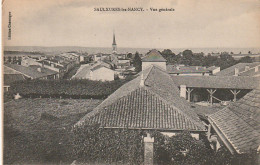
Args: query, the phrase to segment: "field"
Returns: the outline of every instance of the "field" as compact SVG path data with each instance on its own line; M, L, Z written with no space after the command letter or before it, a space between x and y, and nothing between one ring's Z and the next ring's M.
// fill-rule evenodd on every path
M22 99L18 100L13 100L4 104L4 163L7 164L60 164L70 164L73 160L72 155L70 134L73 125L81 118L99 104L100 104L102 100L79 99Z

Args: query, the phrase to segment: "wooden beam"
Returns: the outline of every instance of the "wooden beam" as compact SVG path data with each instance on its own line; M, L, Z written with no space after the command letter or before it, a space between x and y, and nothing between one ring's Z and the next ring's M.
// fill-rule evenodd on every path
M194 90L190 88L187 88L188 98L189 103L191 100L191 92Z
M212 106L213 104L213 97L212 97L215 92L216 92L216 88L215 90L211 89L205 89L209 92L210 96L210 102Z
M236 89L232 90L233 89L230 90L231 92L234 96L234 97L233 101L236 102L237 98L237 94L241 93L240 92L240 90L237 91Z

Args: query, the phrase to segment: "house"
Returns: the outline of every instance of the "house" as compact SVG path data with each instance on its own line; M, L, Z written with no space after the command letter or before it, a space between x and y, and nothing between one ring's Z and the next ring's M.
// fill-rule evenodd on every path
M93 67L89 70L91 70L90 73L90 78L91 80L102 81L113 81L114 79L114 71L111 69L103 65L99 65L94 67Z
M3 88L4 86L4 92L8 92L10 87L12 83L19 81L26 80L26 79L22 74L16 73L18 74L4 74L4 83Z
M182 130L189 130L192 134L192 136L198 139L200 134L201 133L206 131L204 126L197 115L194 111L189 102L179 96L179 90L172 80L170 75L156 65L152 65L140 73L138 77L125 84L113 93L91 112L86 115L75 124L76 126L96 124L100 124L101 127L113 129L122 129L126 128L130 129L157 130L166 133L175 134Z
M247 94L243 98L236 102L215 113L208 116L209 125L208 136L209 140L216 143L220 143L219 141L213 140L214 134L216 134L218 138L228 149L232 154L239 153L237 154L247 153L251 150L259 150L260 144L260 90L256 89ZM219 147L215 148L218 149Z
M254 62L252 63L239 63L223 70L222 70L215 75L219 76L259 76L259 71L258 69L260 65L260 62ZM250 73L247 71L251 70ZM246 72L248 73L245 73Z
M100 63L93 64L89 64L81 65L81 66L76 73L72 78L73 79L86 79L95 80L100 81L98 80L105 81L113 81L114 79L114 74L115 74L113 70L111 69L109 64L102 62L98 62Z
M21 65L13 64L5 64L4 70L4 74L12 74L12 72L17 74L21 74L22 75L28 79L58 79L59 77L59 73L37 65L31 65L27 67Z
M152 65L155 65L163 69L164 70L166 70L166 59L164 59L162 55L155 49L154 49L149 52L147 54L143 59L142 57L142 70L144 70L148 67Z
M215 74L220 71L220 67L217 67L213 66L206 68L207 67L197 66L193 66L177 65L167 65L166 68L167 72L172 75L176 75L189 76L206 76Z

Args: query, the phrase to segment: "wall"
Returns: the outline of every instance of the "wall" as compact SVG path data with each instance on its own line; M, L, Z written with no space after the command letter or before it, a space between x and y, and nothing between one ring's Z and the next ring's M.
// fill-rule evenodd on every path
M142 70L143 70L152 65L155 65L163 69L164 70L166 70L166 62L142 62Z
M92 80L96 80L107 81L113 81L114 79L114 71L110 69L103 67L101 68L100 68L96 70L93 71L93 73Z

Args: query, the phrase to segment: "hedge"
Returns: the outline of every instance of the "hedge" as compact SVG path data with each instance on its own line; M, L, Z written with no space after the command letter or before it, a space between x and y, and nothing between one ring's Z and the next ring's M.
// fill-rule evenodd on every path
M12 84L11 85L11 92L15 94L18 93L23 96L48 97L83 97L90 98L88 97L95 98L104 98L108 96L125 83L131 79L129 78L130 79L122 80L117 80L109 82L94 81L88 80L28 80L16 82Z

